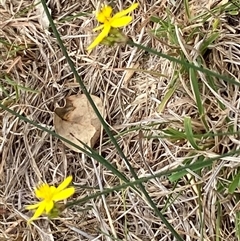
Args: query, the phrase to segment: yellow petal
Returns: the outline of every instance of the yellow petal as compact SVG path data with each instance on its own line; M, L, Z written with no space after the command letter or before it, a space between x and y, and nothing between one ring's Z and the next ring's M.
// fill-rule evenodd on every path
M108 24L105 24L103 29L102 31L95 39L88 47L87 49L88 51L91 50L101 43L104 38L108 35L111 28L112 27Z
M132 21L132 17L130 16L124 16L124 17L113 19L111 22L111 27L117 28L119 27L123 27L127 25Z
M38 199L44 199L46 197L46 193L49 193L50 189L50 186L48 184L44 183L42 184L37 188L35 190L35 194Z
M106 5L106 6L103 7L100 12L97 13L96 17L99 22L104 23L106 23L104 22L108 20L107 19L111 17L112 9L112 7Z
M37 209L41 203L36 203L38 204L29 205L25 207L27 210Z
M54 206L54 202L52 201L48 201L50 202L46 202L45 207L46 214L47 214L52 210Z
M63 182L57 187L56 192L59 192L66 188L71 182L72 180L72 176L67 176L69 177L65 178Z
M36 219L44 213L45 207L45 201L44 201L42 202L41 202L38 208L35 212L33 216L28 222L29 223Z
M103 24L93 29L93 31L96 31L101 29L105 26Z
M50 186L49 188L49 192L45 194L45 198L47 198L47 199L53 195L54 195L54 194L57 190L58 189L54 186Z
M112 9L112 7L110 6L105 5L102 9L101 11L104 15L107 19L108 18L111 17Z
M132 4L129 8L128 8L119 12L114 15L112 19L119 18L123 17L124 16L131 12L139 6L139 4L137 3Z
M67 188L59 192L54 195L52 200L55 201L60 201L66 199L74 194L75 190L75 188L73 187L69 187L71 188Z

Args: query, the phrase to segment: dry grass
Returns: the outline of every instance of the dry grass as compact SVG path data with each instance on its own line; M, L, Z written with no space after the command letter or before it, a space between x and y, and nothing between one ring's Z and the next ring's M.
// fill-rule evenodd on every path
M68 209L58 218L50 221L44 218L27 227L26 221L31 215L23 206L33 202L32 189L38 183L43 180L56 185L68 175L72 173L77 190L74 197L79 199L104 187L112 187L119 184L119 180L109 171L88 157L72 152L58 140L9 114L0 110L0 151L1 155L0 172L0 240L42 240L46 241L59 240L114 240L113 237L123 240L174 240L169 231L148 205L145 199L130 189L97 198L81 206ZM52 10L52 16L70 55L89 92L102 98L106 111L106 120L116 133L120 133L133 127L153 123L163 124L161 128L169 127L183 129L183 116L188 115L194 120L193 129L198 133L205 130L198 117L196 106L187 75L180 75L180 84L162 112L157 114L156 109L169 88L169 80L174 79L176 67L173 63L128 46L98 47L90 55L84 50L91 40L91 31L97 22L89 16L79 16L70 20L65 18L81 12L91 13L97 5L97 1L68 1L50 1L49 6ZM0 73L1 83L10 96L2 92L0 98L14 110L46 127L53 128L53 112L57 103L63 105L64 97L81 92L64 58L55 38L51 32L43 30L29 0L14 1L1 1L0 10L0 37L5 43L0 43ZM238 205L237 200L224 193L216 192L218 181L225 181L239 164L239 157L229 157L215 162L212 169L204 170L204 176L195 175L194 181L186 176L176 186L163 178L146 183L146 189L159 208L164 210L164 215L175 229L187 240L215 240L217 231L223 240L236 240L234 218ZM157 28L157 24L150 22L150 16L154 15L166 20L166 7L171 9L173 22L185 26L179 40L183 43L179 48L184 52L185 58L194 61L195 50L201 40L201 34L197 33L188 42L185 38L194 27L187 22L182 2L173 7L169 1L140 0L140 7L131 26L126 28L126 32L134 41L172 55L176 54L171 42L166 39L158 39L149 32ZM191 147L187 141L175 141L171 139L142 139L143 152L139 146L139 131L131 131L118 137L118 142L134 168L138 176L142 177L161 170L167 170L178 166L191 151ZM207 67L224 74L229 74L239 80L240 48L240 35L239 16L227 16L223 13L220 17L221 25L220 37L211 45L205 57ZM208 83L205 77L200 76L204 86L202 92L204 106L207 111L207 121L211 130L225 132L231 124L236 132L239 124L239 91L238 87L219 80L217 93L206 87ZM112 144L109 144L107 136L103 133L101 140L96 147L103 156L131 179L131 175ZM239 148L239 140L233 136L211 138L213 144L211 149L194 155L211 156ZM6 74L17 84L39 91L39 94L21 90L19 99L15 99L17 90L5 81ZM194 16L206 11L207 0L191 1L190 8ZM220 229L216 228L217 208L217 200L222 209ZM214 20L214 15L207 25L201 28L202 33L208 34L211 25ZM148 135L159 135L161 130L157 128L149 128ZM127 7L131 2L116 1L116 8ZM136 71L128 79L129 71L125 68L136 68L145 71ZM222 111L217 103L217 99L221 100L227 108ZM171 197L169 202L165 208L167 197ZM201 190L197 189L197 184L201 185ZM228 115L230 122L225 121ZM204 218L204 223L199 222Z

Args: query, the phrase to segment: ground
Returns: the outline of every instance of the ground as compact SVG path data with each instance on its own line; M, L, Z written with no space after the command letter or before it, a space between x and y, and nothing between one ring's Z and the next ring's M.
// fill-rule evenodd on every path
M238 190L239 144L239 98L240 32L238 2L208 0L194 1L169 1L139 0L139 7L133 12L133 22L122 30L129 39L148 48L139 48L126 44L110 46L99 46L89 53L86 49L96 35L91 30L98 25L93 12L101 4L96 0L76 1L51 1L47 3L52 17L69 55L90 94L100 97L103 102L106 121L119 146L129 161L138 178L148 177L154 174L165 173L142 183L148 195L169 223L184 240L238 240L239 234ZM33 214L24 207L35 202L34 188L43 181L56 186L71 174L76 191L69 201L80 200L106 188L113 188L124 183L119 177L95 159L68 149L59 139L6 110L4 106L43 127L54 130L53 116L55 108L65 104L65 97L83 93L51 29L44 29L43 20L37 13L36 7L31 0L0 0L0 98L1 102L0 117L0 227L0 240L73 240L144 240L178 240L153 209L143 192L130 186L101 195L65 209L57 218L49 219L45 215L28 226L27 221ZM126 163L103 129L94 149L105 159L133 182L134 178ZM115 12L130 6L133 1L109 1ZM223 78L191 68L183 63L191 63L224 76ZM180 64L151 52L150 48L185 62Z

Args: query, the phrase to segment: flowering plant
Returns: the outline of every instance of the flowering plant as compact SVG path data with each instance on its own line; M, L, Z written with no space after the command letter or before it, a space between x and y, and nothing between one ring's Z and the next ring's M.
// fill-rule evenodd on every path
M75 190L74 187L68 187L72 180L72 176L68 176L58 187L53 186L49 186L46 182L38 186L35 190L35 194L37 198L41 200L41 201L35 204L26 206L26 209L31 210L37 209L36 210L33 216L28 222L29 223L36 219L44 213L48 215L56 208L55 203L56 202L66 199L74 194Z
M138 7L139 3L134 3L128 8L119 12L112 16L112 10L113 10L111 6L106 5L102 7L101 11L97 12L96 14L96 18L98 22L102 23L101 25L93 29L93 31L96 31L102 29L101 33L97 36L93 42L88 46L87 50L91 50L101 43L109 34L110 33L112 28L116 28L123 27L127 25L132 21L132 17L130 16L126 16L127 14L131 12Z

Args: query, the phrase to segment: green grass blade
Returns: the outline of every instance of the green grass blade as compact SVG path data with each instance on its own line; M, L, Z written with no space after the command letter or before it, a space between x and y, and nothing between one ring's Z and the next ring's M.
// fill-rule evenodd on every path
M9 94L1 84L0 85L0 92L3 92L7 97L11 96Z
M161 136L153 136L156 138L170 138L174 140L185 140L187 139L186 134L185 132L177 130L172 128L167 128L169 129L163 130L161 131L166 135L164 136L165 135Z
M14 87L16 91L16 95L19 96L19 91L18 91L19 89L29 92L38 94L41 93L37 90L34 90L28 87L26 87L22 85L20 85L11 79L6 75L5 76L6 83Z
M212 44L220 35L220 33L218 32L214 32L206 39L205 39L201 45L200 50L199 50L202 55L204 55L204 54L208 48L210 44Z
M176 181L180 179L188 173L190 173L186 170L189 169L194 172L201 170L206 167L212 166L212 162L210 162L204 161L204 156L200 155L202 156L199 156L197 160L196 160L194 164L190 165L190 168L188 168L188 165L185 165L185 169L183 170L181 170L175 173L171 174L171 176L169 176L169 180L172 182ZM188 158L187 162L192 161L192 159L188 160L190 159Z
M209 167L213 162L218 160L224 157L240 154L240 149L236 151L231 151L231 152L220 155L213 158L208 158L204 160L204 156L200 156L199 159L198 163L188 164L184 165L186 166L181 166L174 169L160 172L154 175L150 175L146 177L141 178L137 179L139 180L131 181L131 185L134 186L138 185L139 183L143 183L148 181L152 179L158 178L164 176L169 176L170 181L172 182L176 181L181 178L177 178L178 173L183 172L187 173L186 169L189 169L193 171L196 170L200 170L204 168L205 167ZM124 184L116 186L112 188L105 189L103 190L87 196L79 200L72 201L67 203L66 207L69 207L75 205L80 205L88 201L89 200L97 197L103 195L113 192L113 191L124 190L129 187L129 183L124 183Z
M189 8L189 4L188 0L184 0L183 2L184 4L184 8L186 15L188 18L189 21L191 18L190 9Z
M158 113L164 112L163 111L164 109L169 100L172 96L177 88L178 85L174 79L173 83L174 82L172 86L168 89L157 109Z
M231 194L233 194L240 185L240 172L238 172L234 177L228 188L228 192Z
M198 71L205 73L207 75L213 76L217 78L221 79L227 82L235 85L240 86L240 82L238 82L233 79L226 76L212 71L208 69L197 66L187 61L178 59L173 57L159 52L153 49L136 43L129 40L127 43L131 46L133 46L145 51L146 51L157 56L167 59L171 61L179 64L184 66L186 69L190 69L191 68Z
M187 139L193 148L197 150L201 150L203 149L199 147L195 141L192 129L191 120L191 118L187 117L185 117L184 120L184 126L186 134Z
M207 130L208 130L208 126L206 120L205 121L205 116L204 109L201 97L200 88L198 82L197 76L197 72L192 68L189 69L190 75L190 79L191 83L192 91L194 95L198 110L200 117L200 118L206 129Z

